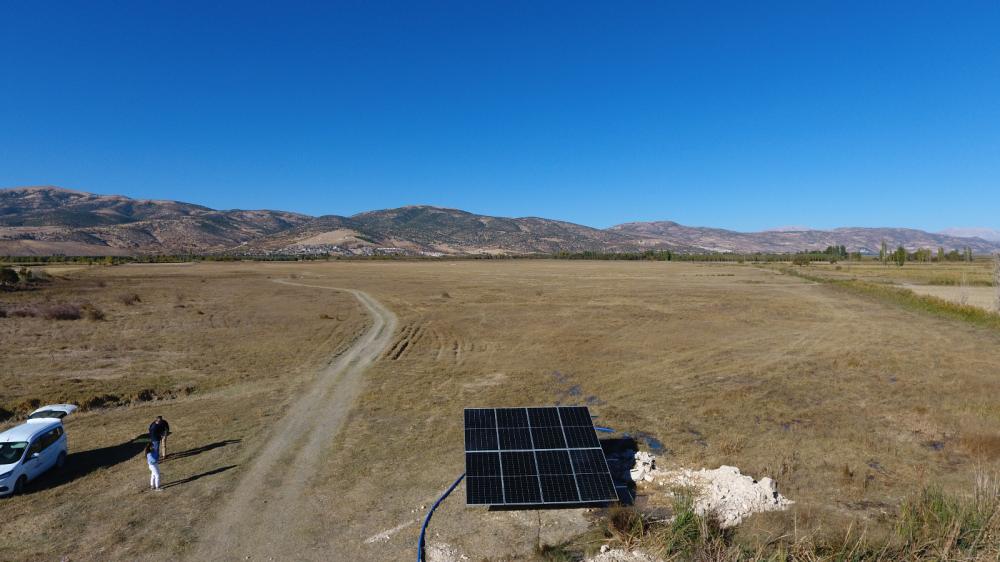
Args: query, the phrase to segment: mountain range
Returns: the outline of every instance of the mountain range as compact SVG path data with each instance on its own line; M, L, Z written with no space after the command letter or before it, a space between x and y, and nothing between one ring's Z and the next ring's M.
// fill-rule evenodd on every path
M513 218L495 217L430 206L414 206L366 212L350 216L329 215L316 217L290 212L266 210L219 210L177 201L139 200L117 195L102 195L47 186L0 189L0 255L74 255L217 254L227 253L245 255L304 254L364 255L385 254L426 255L512 254L549 254L559 252L629 252L653 249L692 253L701 252L773 253L818 250L843 244L850 251L876 253L883 240L891 247L959 249L969 247L976 253L1000 252L1000 241L900 228L842 228L821 231L795 227L749 233L713 228L685 226L668 221L626 223L603 229L539 217Z

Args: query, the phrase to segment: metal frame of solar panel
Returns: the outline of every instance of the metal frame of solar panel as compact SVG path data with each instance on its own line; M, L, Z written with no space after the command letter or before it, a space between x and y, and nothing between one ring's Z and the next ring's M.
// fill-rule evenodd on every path
M465 423L466 487L467 505L508 505L513 506L603 503L619 500L602 449L596 435L589 410L585 407L542 407L538 408L469 408L464 411Z

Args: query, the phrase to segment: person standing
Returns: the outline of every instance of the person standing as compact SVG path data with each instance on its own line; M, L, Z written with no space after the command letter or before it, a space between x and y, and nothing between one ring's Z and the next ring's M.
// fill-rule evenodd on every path
M170 432L169 423L161 416L157 416L155 420L149 425L149 435L150 441L156 449L159 457L161 459L166 457L165 444L165 440Z
M154 447L152 441L145 447L145 454L148 466L151 473L150 480L150 489L157 491L161 491L160 482L159 455L157 449Z

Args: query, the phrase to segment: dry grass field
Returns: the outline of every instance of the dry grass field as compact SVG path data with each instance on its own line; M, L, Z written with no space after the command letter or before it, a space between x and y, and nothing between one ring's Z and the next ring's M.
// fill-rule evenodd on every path
M0 406L22 410L25 400L82 400L110 393L122 406L92 409L66 422L75 458L87 467L40 484L24 496L3 501L0 559L174 559L185 555L266 437L267 427L287 408L309 377L362 330L367 317L348 294L271 283L294 276L315 285L362 289L397 314L396 340L365 375L365 386L342 431L330 442L329 463L312 479L306 545L333 560L399 560L412 558L423 510L463 471L462 407L588 403L603 426L653 435L666 446L660 465L697 468L731 464L756 477L772 476L795 505L788 511L750 518L736 539L751 545L781 536L841 534L852 524L877 536L891 526L902 502L932 484L954 494L969 494L977 472L994 471L1000 458L1000 331L905 308L771 270L737 265L651 262L449 261L127 266L70 271L40 291L0 294L2 301L89 301L106 313L105 321L1 318ZM537 543L557 544L582 534L601 513L581 510L509 512L465 508L463 486L435 514L428 540L478 560L532 559ZM193 454L164 463L165 482L180 481L159 495L142 492L147 470L129 442L160 412L175 426L172 451L194 450ZM142 302L124 305L123 293L138 293Z
M844 262L836 264L813 263L809 268L833 278L848 279L858 279L867 281L895 283L907 285L960 286L963 282L972 287L990 287L993 279L993 263L986 259L979 259L971 263L955 262L929 263L909 262L902 267L893 264L885 265L875 262Z
M939 298L956 304L967 305L998 313L998 293L994 283L994 262L981 259L971 263L909 263L902 267L872 263L848 263L835 265L813 264L806 268L810 274L838 280L851 280L896 285L912 291L917 294Z

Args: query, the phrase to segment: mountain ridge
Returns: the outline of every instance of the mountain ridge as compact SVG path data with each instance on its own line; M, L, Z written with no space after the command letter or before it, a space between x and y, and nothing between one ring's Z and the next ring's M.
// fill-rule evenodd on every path
M629 222L603 229L540 217L502 217L476 214L459 209L422 205L365 211L348 216L334 215L315 216L275 210L218 210L200 205L170 200L135 199L119 195L103 195L51 186L29 186L0 189L0 255L126 255L179 253L294 254L319 254L366 255L393 253L413 255L548 254L563 252L631 252L654 250L685 252L786 253L843 245L850 251L876 252L883 239L893 248L900 244L911 250L921 247L950 250L969 247L979 254L1000 251L1000 243L977 238L964 238L914 229L844 227L831 230L794 230L786 228L759 232L740 232L719 228L686 226L673 221Z

